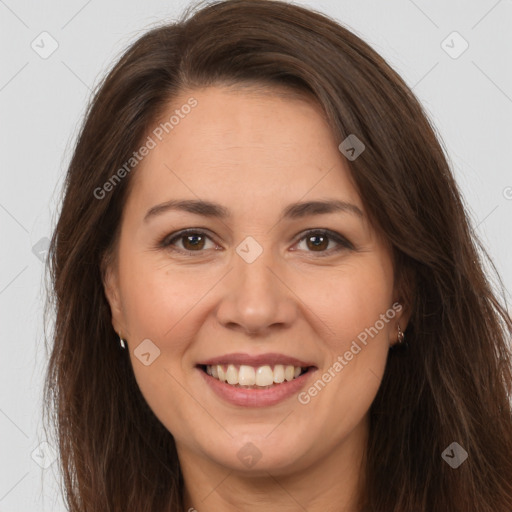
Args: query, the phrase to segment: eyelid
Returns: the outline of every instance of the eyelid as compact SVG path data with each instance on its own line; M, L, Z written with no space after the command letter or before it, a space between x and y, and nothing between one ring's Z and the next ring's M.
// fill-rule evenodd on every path
M326 236L331 240L336 242L340 247L323 251L305 251L309 253L317 253L320 257L327 256L345 249L351 250L355 250L354 245L345 237L339 233L325 228L312 228L302 232L297 236L293 245L300 243L309 236L314 234ZM201 253L206 251L204 250L192 251L173 247L173 243L183 237L189 234L197 234L202 235L208 238L217 245L218 245L207 230L203 228L188 228L166 235L158 244L159 248L169 249L179 253L189 255L193 253Z

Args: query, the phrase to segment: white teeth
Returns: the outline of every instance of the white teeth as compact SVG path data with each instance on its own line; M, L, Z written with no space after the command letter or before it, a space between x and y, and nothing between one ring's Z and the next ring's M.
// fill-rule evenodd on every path
M227 369L226 376L227 382L230 384L237 384L238 382L238 372L235 367L234 365L230 364Z
M287 381L291 381L294 377L294 367L290 365L285 367L285 378Z
M285 374L284 367L283 365L275 365L274 370L274 382L276 383L280 383L284 382L285 378Z
M270 366L266 365L258 368L256 372L255 384L259 386L267 386L272 385L274 381L274 377L273 372Z
M265 387L291 380L298 377L302 372L302 368L291 365L285 365L278 364L273 367L269 365L265 365L258 367L254 367L246 365L236 366L230 363L227 367L224 365L210 365L206 366L206 373L211 376L223 382L226 382L232 385L236 385L252 387L256 386Z
M245 385L250 386L255 384L256 380L256 376L254 368L250 366L245 365L241 365L238 374L238 383L241 385Z

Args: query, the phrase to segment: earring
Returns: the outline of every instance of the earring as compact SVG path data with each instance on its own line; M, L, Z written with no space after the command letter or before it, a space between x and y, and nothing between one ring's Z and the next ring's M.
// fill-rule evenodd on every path
M405 335L401 329L399 324L397 325L398 329L398 337L397 342L393 345L391 347L392 352L398 355L399 354L401 355L406 353L408 351L409 345L407 341L405 339Z
M125 340L120 336L122 335L119 335L119 339L120 345L122 349L126 349Z
M399 323L397 323L398 329L398 337L397 344L402 344L404 341L405 336L400 327Z

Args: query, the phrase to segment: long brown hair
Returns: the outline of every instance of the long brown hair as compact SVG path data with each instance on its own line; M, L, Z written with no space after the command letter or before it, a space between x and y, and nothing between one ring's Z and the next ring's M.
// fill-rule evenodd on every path
M390 352L381 386L370 410L371 419L362 505L372 512L510 512L512 508L512 360L510 349L512 322L483 268L489 258L473 230L443 149L425 112L407 85L373 49L350 31L321 13L279 1L231 0L189 9L179 21L152 29L130 47L98 87L89 106L67 173L61 213L51 241L49 264L52 287L46 309L56 313L49 364L45 384L45 419L55 427L66 501L71 512L181 511L183 483L173 437L154 415L139 390L128 358L121 352L102 284L104 263L115 251L123 208L136 167L101 198L93 192L104 185L144 142L149 130L179 92L212 85L251 84L298 90L317 100L339 142L354 133L366 146L364 153L347 163L371 220L393 247L397 282L412 316L405 335L410 347L405 358ZM468 459L455 470L444 460L441 453L455 441L468 452Z

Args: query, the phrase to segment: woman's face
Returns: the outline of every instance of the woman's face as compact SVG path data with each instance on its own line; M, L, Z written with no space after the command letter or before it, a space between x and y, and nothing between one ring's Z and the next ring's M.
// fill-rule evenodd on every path
M133 172L134 183L124 208L116 262L108 271L105 283L116 331L126 338L136 380L148 404L175 439L181 463L185 466L193 460L242 472L284 474L309 467L336 454L359 454L367 431L367 412L379 388L389 347L396 341L398 312L393 285L393 270L390 249L369 225L364 207L348 173L346 161L318 107L309 101L268 93L212 87L181 94L165 117L167 121L177 108L182 113L168 134L155 122L152 147ZM206 363L221 363L229 383L220 381L222 371L215 365L204 372ZM198 102L194 108L181 109L192 96ZM307 372L291 380L299 371L294 367L310 367ZM326 202L339 202L338 209L321 206ZM240 379L249 389L233 383ZM175 208L164 206L173 200Z

